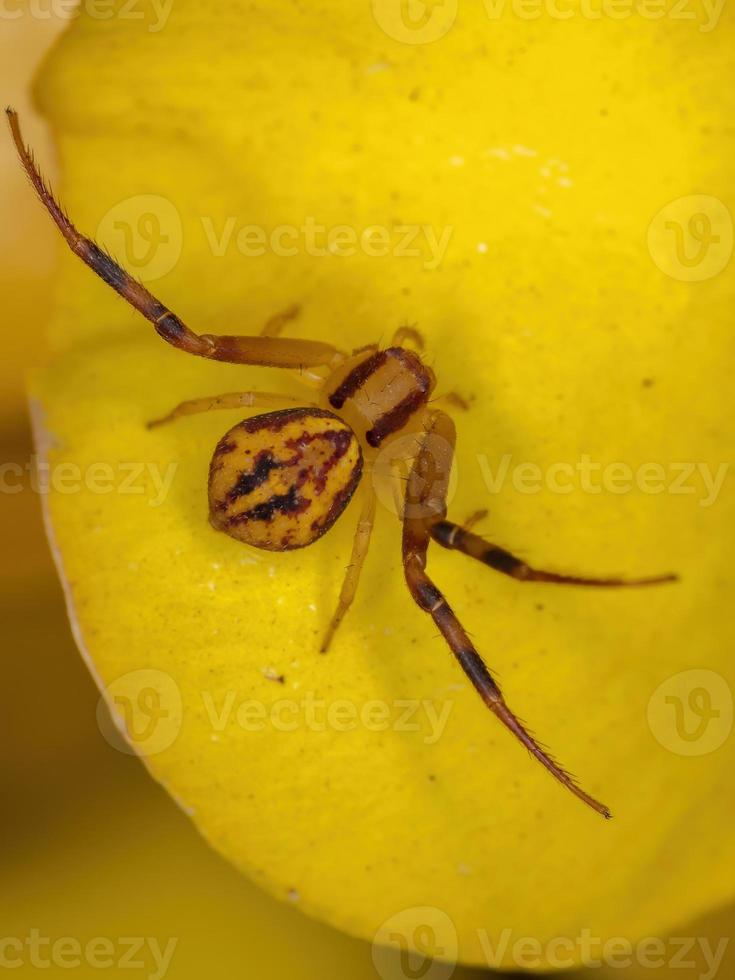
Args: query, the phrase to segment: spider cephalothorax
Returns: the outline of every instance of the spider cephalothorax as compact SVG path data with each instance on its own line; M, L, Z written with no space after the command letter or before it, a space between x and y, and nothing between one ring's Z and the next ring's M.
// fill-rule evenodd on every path
M325 342L282 338L279 334L296 312L295 306L270 320L259 336L198 336L95 243L78 232L46 186L22 140L16 113L6 110L18 153L32 184L72 250L150 322L165 341L187 353L225 362L298 369L298 377L316 389L317 402L267 392L238 392L186 401L150 426L162 425L182 416L218 409L257 408L279 409L247 419L230 428L217 445L210 465L209 494L211 524L235 539L263 549L284 551L309 545L332 527L359 488L363 495L351 559L336 609L322 644L323 653L352 602L369 544L376 510L374 485L363 475L371 469L384 442L402 433L411 432L410 470L402 504L402 557L408 589L419 607L431 616L464 671L490 710L547 769L574 794L606 818L610 810L581 789L528 732L507 705L498 686L441 591L425 572L430 540L463 553L516 580L608 587L649 585L674 580L673 574L630 580L615 578L584 578L540 570L470 531L471 520L460 526L446 518L446 500L455 442L453 419L429 400L435 386L434 373L407 344L423 349L422 338L413 327L401 327L386 350L373 345L347 353ZM458 396L444 396L457 405Z
M329 403L335 410L342 410L350 401L365 425L364 439L370 447L377 449L388 436L405 428L411 418L426 405L436 383L433 371L424 364L415 352L399 346L392 347L357 356L347 368L339 383L329 395ZM404 334L411 328L403 328ZM418 335L413 331L414 341Z

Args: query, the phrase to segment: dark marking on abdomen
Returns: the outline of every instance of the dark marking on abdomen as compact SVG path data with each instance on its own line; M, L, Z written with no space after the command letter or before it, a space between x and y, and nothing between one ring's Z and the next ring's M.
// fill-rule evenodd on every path
M270 522L277 513L283 514L296 515L304 512L310 505L311 501L299 495L296 486L291 486L287 493L273 496L241 514L233 516L227 519L227 524L235 526L252 520L257 521Z
M262 450L255 458L253 470L247 472L243 471L235 485L228 494L228 500L232 502L241 496L247 496L266 481L273 470L280 469L290 464L275 460L271 452Z

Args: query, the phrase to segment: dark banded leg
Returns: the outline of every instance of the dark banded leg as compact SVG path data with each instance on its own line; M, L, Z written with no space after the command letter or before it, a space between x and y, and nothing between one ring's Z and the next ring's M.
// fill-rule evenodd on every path
M181 403L165 416L149 422L146 427L152 429L171 422L180 417L217 410L224 410L242 407L248 408L255 407L281 407L285 405L294 405L299 407L316 406L301 399L279 393L257 392L239 392L188 400Z
M534 568L508 551L489 542L465 528L445 519L441 519L433 524L430 529L430 534L435 541L446 548L460 551L482 562L495 570L521 581L577 585L595 587L636 587L660 584L677 580L677 575L667 574L649 577L625 579L616 577L584 577L561 574Z
M367 495L364 501L354 538L352 554L342 587L337 608L326 633L320 650L321 654L327 652L338 627L352 603L358 587L360 575L369 547L374 522L376 505L376 497L372 486L366 486L364 491Z
M276 367L297 368L338 364L345 357L338 349L329 344L314 341L282 339L270 335L249 337L197 335L93 241L79 233L53 196L37 168L32 153L24 144L17 115L12 109L6 109L14 142L22 164L39 198L60 230L71 250L78 256L104 281L153 324L159 335L173 346L188 353L219 361Z
M453 653L485 704L552 775L582 801L606 818L611 816L607 807L583 791L574 780L536 741L506 704L499 687L445 598L425 571L432 521L444 520L445 502L454 441L454 425L442 412L432 412L429 417L426 431L408 481L405 506L403 538L403 560L407 584L414 599L420 607L432 617ZM434 475L432 480L425 479L428 472Z

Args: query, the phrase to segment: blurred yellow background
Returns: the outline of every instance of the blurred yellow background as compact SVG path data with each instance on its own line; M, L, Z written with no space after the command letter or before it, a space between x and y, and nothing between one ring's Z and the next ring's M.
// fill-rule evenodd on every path
M42 529L38 496L27 490L1 495L0 535L3 542L2 585L4 672L2 716L7 720L4 752L0 905L0 937L26 937L34 928L52 941L70 936L83 944L94 937L154 936L163 947L171 937L178 939L167 977L343 978L376 977L369 946L311 921L255 889L205 845L190 823L133 758L115 751L99 734L95 718L97 692L72 642L59 587ZM0 422L4 461L27 465L33 454L23 395L23 373L43 355L43 324L51 305L50 282L58 247L57 235L28 189L6 138L0 141L0 197L4 203L0 233L0 282L3 300L3 355L0 365ZM0 22L0 76L4 101L23 111L26 135L53 180L53 144L41 121L31 110L28 87L36 63L64 25L57 19L25 17ZM681 968L596 970L596 976L700 977L704 968L693 952ZM685 936L729 937L735 925L735 912L725 912L680 931ZM99 969L83 966L70 970L51 967L45 975L98 976ZM735 977L735 953L730 949L720 968L719 978ZM34 975L37 969L28 960L13 975ZM479 972L457 968L454 977L479 976Z

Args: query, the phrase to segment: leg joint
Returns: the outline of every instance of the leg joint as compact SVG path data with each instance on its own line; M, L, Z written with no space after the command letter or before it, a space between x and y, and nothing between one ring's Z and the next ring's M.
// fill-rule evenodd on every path
M433 539L442 546L450 549L454 547L457 534L460 532L461 528L457 525L450 521L444 520L439 520L430 525L430 532Z
M406 569L406 577L408 586L412 596L420 608L429 613L434 614L441 606L446 604L446 600L441 592L421 570L415 567Z

